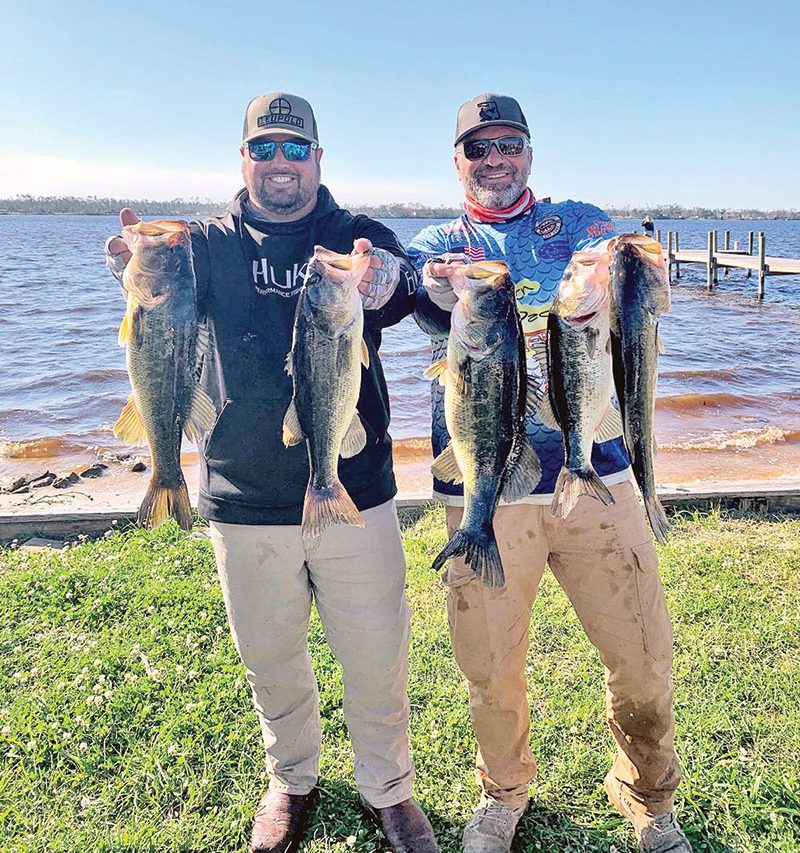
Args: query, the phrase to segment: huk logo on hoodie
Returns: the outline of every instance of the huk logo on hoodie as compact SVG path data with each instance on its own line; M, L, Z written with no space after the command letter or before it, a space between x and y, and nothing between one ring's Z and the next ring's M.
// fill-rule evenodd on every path
M294 263L290 269L286 269L278 274L265 256L252 260L252 273L253 281L256 291L261 295L275 294L285 298L290 298L296 295L302 287L307 269L308 263L301 264Z

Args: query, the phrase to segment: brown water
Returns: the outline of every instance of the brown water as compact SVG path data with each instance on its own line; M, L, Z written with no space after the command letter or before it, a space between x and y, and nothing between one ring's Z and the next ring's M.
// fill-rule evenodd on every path
M124 306L117 287L103 266L103 241L118 229L115 217L45 216L0 218L0 477L41 468L62 470L91 458L98 448L123 450L110 431L129 393L123 352L115 343ZM766 302L757 304L755 279L746 280L743 272L732 272L712 295L705 292L703 267L684 267L681 280L673 285L673 311L662 320L661 331L667 349L660 362L656 423L659 448L655 469L660 483L800 477L800 382L797 367L800 332L800 278L768 278ZM410 317L386 332L381 353L391 397L395 456L406 491L423 492L429 490L429 384L421 376L430 359L427 340ZM668 228L680 230L682 248L702 247L709 228L732 228L734 239L745 242L748 230L764 230L770 255L800 257L800 222L763 222L747 223L684 221L656 223L665 234ZM405 243L428 221L388 220ZM184 464L196 465L196 454L187 445ZM619 222L620 230L629 230L639 224Z

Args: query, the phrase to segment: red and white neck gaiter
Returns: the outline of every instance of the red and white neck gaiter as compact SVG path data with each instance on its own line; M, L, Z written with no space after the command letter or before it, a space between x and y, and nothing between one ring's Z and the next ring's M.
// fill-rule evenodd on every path
M509 221L525 213L535 205L536 200L530 188L526 188L518 200L505 209L496 209L488 208L482 205L469 195L466 195L463 205L466 213L474 220L484 223L500 223Z

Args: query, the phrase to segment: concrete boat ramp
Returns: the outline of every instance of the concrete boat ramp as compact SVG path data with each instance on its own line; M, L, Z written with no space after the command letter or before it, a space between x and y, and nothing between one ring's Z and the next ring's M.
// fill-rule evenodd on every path
M32 540L31 547L55 547L79 535L96 536L116 528L122 528L135 523L137 505L126 501L117 506L77 507L55 507L45 504L29 504L16 507L0 504L0 542L8 543L16 540L20 546ZM718 506L741 511L788 513L800 513L800 479L778 479L765 481L729 482L708 482L658 487L658 494L665 507L676 509L707 509ZM437 502L426 495L401 494L397 497L397 505L403 515L412 515L429 506L435 506Z

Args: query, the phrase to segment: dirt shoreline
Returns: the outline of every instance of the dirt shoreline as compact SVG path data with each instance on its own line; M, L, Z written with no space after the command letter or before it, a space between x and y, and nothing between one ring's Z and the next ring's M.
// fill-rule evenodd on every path
M132 472L121 463L110 461L100 477L80 480L62 490L48 486L14 494L0 493L0 517L74 513L109 512L131 513L137 510L149 481L150 469L140 472ZM738 460L725 453L715 464L705 458L701 473L691 453L660 453L657 462L658 486L669 491L696 492L713 484L715 490L724 490L726 484L736 490L746 483L750 489L763 485L764 490L785 485L800 478L800 466L794 452L787 458L764 458L763 451L758 460L748 459L748 453L739 454ZM420 439L398 445L395 454L395 473L398 485L398 499L427 498L431 496L430 452L427 440ZM50 459L29 460L25 468L28 476L40 474L49 469L55 473L77 470L96 459L92 458L69 466L63 465L63 460L54 468ZM183 454L183 467L193 505L197 504L199 464L196 453ZM10 475L6 472L3 479L9 481Z

